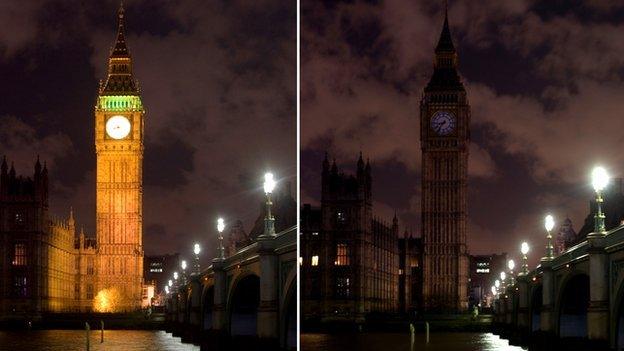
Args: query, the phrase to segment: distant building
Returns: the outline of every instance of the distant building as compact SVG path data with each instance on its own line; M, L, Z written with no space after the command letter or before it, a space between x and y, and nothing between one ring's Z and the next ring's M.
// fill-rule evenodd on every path
M399 264L398 223L396 216L391 224L373 216L370 163L365 165L360 154L355 177L339 172L335 162L330 167L327 156L323 162L321 208L313 208L309 205L304 205L301 214L301 246L302 250L301 303L304 319L327 321L332 320L363 321L366 315L372 313L396 313L399 309Z
M487 299L491 294L491 288L494 284L495 280L499 279L500 272L504 271L508 273L507 262L507 256L506 252L501 254L485 255L478 255L470 256L469 300L469 304L472 306L481 304L482 307L489 300Z
M557 256L575 244L578 240L577 235L573 228L572 221L568 218L566 218L561 225L556 235L555 240L555 253Z
M145 256L143 265L144 269L143 275L146 283L153 283L155 288L155 295L163 292L165 287L175 271L181 272L180 263L180 258L178 253L163 255ZM190 273L192 269L190 264L186 269Z

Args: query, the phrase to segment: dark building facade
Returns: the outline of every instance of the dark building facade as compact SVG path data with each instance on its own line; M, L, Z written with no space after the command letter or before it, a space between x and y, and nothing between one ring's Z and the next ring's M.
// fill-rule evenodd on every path
M424 249L424 286L423 297L426 310L445 312L463 311L468 307L468 257L466 243L467 219L467 177L470 128L470 107L465 89L458 72L458 55L453 43L446 14L442 31L435 51L434 72L424 90L420 106L420 128L422 159L422 196L421 205L422 233Z
M321 207L316 209L307 204L302 208L300 229L301 233L301 301L303 319L324 321L341 320L360 322L370 313L396 313L399 309L399 287L398 222L395 216L391 224L373 216L371 168L369 163L365 164L360 154L356 176L340 173L335 162L330 166L327 156L323 162Z
M405 232L402 238L399 239L399 311L410 313L414 311L422 310L423 272L423 252L422 239Z

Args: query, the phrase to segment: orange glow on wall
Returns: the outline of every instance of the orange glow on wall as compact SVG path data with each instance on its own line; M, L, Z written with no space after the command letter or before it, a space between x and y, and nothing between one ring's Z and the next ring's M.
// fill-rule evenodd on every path
M108 289L104 289L99 291L94 300L94 309L96 312L107 313L118 312L120 307L121 301L121 296L119 292L116 288L110 288Z

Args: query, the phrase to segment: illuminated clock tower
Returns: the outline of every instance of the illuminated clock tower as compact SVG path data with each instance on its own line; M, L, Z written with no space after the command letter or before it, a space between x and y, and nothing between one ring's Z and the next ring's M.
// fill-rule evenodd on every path
M115 289L119 292L121 299L116 307L118 311L139 309L141 300L143 255L142 234L142 178L144 118L145 114L140 95L138 84L133 77L131 56L126 45L124 30L124 10L121 6L118 12L118 31L115 46L111 49L108 66L108 75L105 81L101 82L95 111L95 146L97 159L96 190L96 227L99 265L98 270L99 289Z
M424 251L423 300L425 309L432 311L453 312L468 309L468 257L466 247L466 230L467 214L466 210L467 176L469 141L470 108L465 90L457 70L458 62L457 53L453 44L446 14L443 29L435 51L434 72L423 93L420 108L420 124L422 159L422 187L421 214Z

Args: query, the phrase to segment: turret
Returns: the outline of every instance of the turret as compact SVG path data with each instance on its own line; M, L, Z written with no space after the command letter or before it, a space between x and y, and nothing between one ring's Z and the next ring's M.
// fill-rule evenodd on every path
M0 166L1 170L0 177L0 195L4 195L7 193L8 185L8 168L6 160L6 156L3 157L2 165Z

